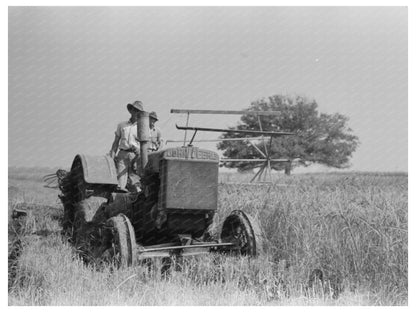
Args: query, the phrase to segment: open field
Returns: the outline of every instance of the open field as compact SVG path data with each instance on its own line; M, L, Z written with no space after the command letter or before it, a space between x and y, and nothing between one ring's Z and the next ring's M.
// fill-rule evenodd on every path
M274 185L259 185L255 186L221 183L219 189L219 208L213 232L218 234L223 219L234 209L241 209L256 217L263 228L265 254L258 259L236 258L216 255L200 258L191 258L176 265L169 275L161 274L162 265L158 260L150 265L118 270L111 265L95 267L83 264L76 251L60 234L63 209L57 198L58 191L42 187L41 176L51 172L41 169L28 172L14 167L9 172L9 305L407 305L408 294L408 174L320 174L283 177ZM324 272L324 284L309 285L308 280L312 270L317 268ZM10 213L14 207L24 207L29 211L27 216L13 220ZM221 182L235 182L241 180L241 175L221 175Z

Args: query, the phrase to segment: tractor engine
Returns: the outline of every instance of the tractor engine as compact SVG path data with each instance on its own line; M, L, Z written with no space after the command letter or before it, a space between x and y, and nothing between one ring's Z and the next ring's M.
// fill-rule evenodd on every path
M198 237L202 236L211 223L217 208L218 184L218 167L219 157L217 153L207 150L190 146L170 148L148 154L148 161L141 180L142 190L132 208L131 214L137 240L142 244L149 245L176 238L180 235L188 235L192 237Z

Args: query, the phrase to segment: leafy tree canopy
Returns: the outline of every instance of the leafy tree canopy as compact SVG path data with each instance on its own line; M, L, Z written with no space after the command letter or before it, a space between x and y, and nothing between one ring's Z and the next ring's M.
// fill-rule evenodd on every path
M296 134L292 136L274 137L270 146L268 140L254 143L264 153L266 144L271 159L285 158L296 161L292 165L300 165L307 166L313 163L317 163L336 168L345 168L349 166L349 160L359 144L358 138L347 125L348 117L337 113L331 114L319 113L317 103L304 97L298 96L292 97L280 95L275 95L265 99L258 100L252 103L248 111L278 111L282 113L277 116L260 116L263 131L282 131L295 132ZM256 148L243 141L221 141L217 147L224 152L224 156L228 158L247 159L263 158ZM229 129L252 130L260 130L258 115L243 115L238 125ZM246 162L229 162L224 165L230 168L237 168L242 171L252 169L261 165L260 163ZM249 135L234 133L224 133L221 138L251 137ZM283 169L285 165L281 163L272 163L272 168L278 170Z

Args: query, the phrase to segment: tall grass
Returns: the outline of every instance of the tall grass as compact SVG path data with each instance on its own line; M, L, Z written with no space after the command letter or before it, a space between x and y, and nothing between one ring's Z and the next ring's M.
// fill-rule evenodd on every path
M9 272L13 273L9 281L9 305L268 305L406 305L408 298L407 175L366 175L352 174L283 177L274 185L260 185L256 186L220 184L219 192L219 209L215 219L214 232L218 233L225 217L234 209L242 209L257 218L263 230L265 254L257 259L228 257L214 254L201 257L193 257L173 264L167 274L163 272L164 265L160 260L126 269L117 269L112 265L84 265L71 245L61 237L59 219L62 212L49 206L43 206L36 200L29 205L28 217L9 222L9 240L15 241L19 251L15 261L9 262ZM312 269L321 269L325 275L326 282L333 286L328 288L324 285L307 283ZM26 193L33 192L33 185L28 183ZM335 295L335 288L340 289L340 293Z
M255 188L247 186L223 185L219 220L236 207L240 207L258 218L261 222L269 255L278 260L285 259L305 279L312 269L319 268L336 282L348 282L350 286L365 285L373 292L383 292L383 300L390 302L403 302L407 297L408 254L407 219L407 178L396 176L370 175L364 176L356 175L342 175L295 177L285 179L286 186L259 186Z

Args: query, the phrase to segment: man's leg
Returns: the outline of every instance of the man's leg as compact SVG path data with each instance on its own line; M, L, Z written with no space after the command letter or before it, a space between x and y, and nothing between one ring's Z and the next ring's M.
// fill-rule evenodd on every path
M124 152L125 151L120 150L116 157L117 177L120 188L125 189L127 184L129 160L128 153Z
M140 160L139 156L134 155L136 154L131 153L129 158L129 162L128 171L129 179L127 188L132 191L134 192L138 192L141 190L140 187L140 178L139 174L140 170L139 171L140 166L137 166L137 162Z

